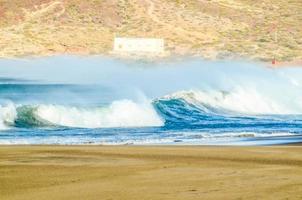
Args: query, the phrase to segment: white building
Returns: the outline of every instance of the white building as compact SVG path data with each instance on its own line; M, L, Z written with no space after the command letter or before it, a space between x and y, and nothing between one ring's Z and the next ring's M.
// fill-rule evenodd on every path
M114 46L113 50L115 53L124 54L147 55L159 55L164 53L164 41L163 39L151 38L115 38L114 41Z

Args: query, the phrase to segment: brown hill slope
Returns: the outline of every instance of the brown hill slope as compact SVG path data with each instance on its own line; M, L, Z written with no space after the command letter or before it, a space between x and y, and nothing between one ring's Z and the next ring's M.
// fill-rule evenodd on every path
M84 0L0 0L0 57L9 57L35 55L48 55L65 53L94 54L106 54L111 50L114 35L123 36L148 37L160 37L166 39L167 49L173 54L194 54L209 58L218 58L232 56L248 57L253 59L270 60L275 56L280 61L302 60L302 0L281 0L277 1L267 0ZM277 43L274 39L277 34Z

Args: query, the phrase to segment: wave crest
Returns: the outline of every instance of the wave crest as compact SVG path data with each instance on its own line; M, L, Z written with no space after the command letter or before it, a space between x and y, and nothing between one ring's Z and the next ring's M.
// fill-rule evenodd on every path
M177 92L163 97L162 100L182 99L188 103L200 108L204 112L212 112L221 114L224 113L240 114L255 115L263 115L272 114L277 115L298 114L302 114L302 104L297 103L295 104L288 104L288 102L284 102L282 98L280 98L266 94L261 93L254 89L250 88L242 88L238 87L230 91L220 91L216 90L208 91L197 90L183 91Z
M57 105L45 105L45 104L30 106L20 106L15 109L15 106L5 107L0 107L1 118L0 124L0 128L7 128L7 124L13 125L20 127L42 127L61 126L83 128L98 128L121 127L137 127L158 126L162 126L164 123L163 119L159 116L151 104L146 103L142 104L139 104L129 100L122 100L120 101L116 101L106 107L92 108L86 108Z
M14 124L14 120L15 120L17 116L17 112L15 106L13 104L9 104L6 106L1 106L0 104L0 130L4 130L9 128L9 124L10 125Z
M46 104L16 106L12 104L0 107L0 129L6 129L10 126L23 127L55 127L57 126L83 128L102 128L125 127L159 127L164 126L178 128L206 128L239 127L254 127L252 126L267 124L279 126L281 122L291 124L292 122L300 124L302 109L301 104L289 104L283 101L253 90L243 90L241 87L231 91L205 91L199 90L181 91L156 99L152 102L136 103L130 100L125 100L115 101L106 106L92 108ZM293 114L297 116L284 116Z

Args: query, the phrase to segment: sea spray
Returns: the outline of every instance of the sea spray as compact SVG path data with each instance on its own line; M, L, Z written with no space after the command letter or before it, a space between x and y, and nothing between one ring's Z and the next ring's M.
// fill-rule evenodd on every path
M11 103L8 104L2 107L0 104L0 130L5 130L9 128L9 126L14 124L14 120L17 118L17 114L15 106Z
M283 68L274 69L263 66L258 63L252 63L229 61L217 61L213 62L194 59L186 59L178 62L172 61L146 63L130 62L108 58L92 57L52 57L29 60L0 60L0 94L0 144L130 144L172 143L183 144L217 144L217 141L230 145L234 140L251 144L251 140L258 144L267 144L291 142L302 136L302 68ZM7 100L13 103L7 104Z
M22 128L28 127L26 128L61 127L96 128L123 127L133 127L164 126L164 120L159 115L151 104L152 103L136 103L130 100L113 101L110 105L97 107L91 107L69 106L49 104L23 105L15 106L12 104L4 107L0 107L1 129L5 129L9 126L13 127L14 126Z
M93 128L116 127L136 127L157 126L161 126L165 123L163 121L150 104L138 104L132 101L128 100L122 100L118 101L115 101L107 107L93 108L84 108L70 107L54 105L42 105L38 106L34 114L43 120L56 125L72 127Z
M274 99L272 96L264 94L259 92L253 88L244 88L239 86L228 91L210 90L198 90L180 91L163 97L160 99L183 99L188 103L192 104L196 106L209 107L221 113L226 113L226 112L234 114L256 115L279 114L283 115L294 114L302 114L302 105L298 102L291 104L285 104L276 96Z

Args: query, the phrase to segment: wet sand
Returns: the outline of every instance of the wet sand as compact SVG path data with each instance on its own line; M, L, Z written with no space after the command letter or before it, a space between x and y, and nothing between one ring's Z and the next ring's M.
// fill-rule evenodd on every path
M100 199L104 200L127 199L132 200L153 199L179 199L183 200L192 199L302 199L302 146L286 146L254 147L219 147L181 146L54 146L0 146L0 199L45 200L56 199Z

